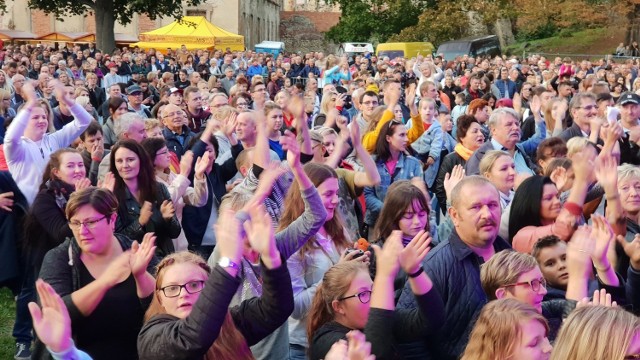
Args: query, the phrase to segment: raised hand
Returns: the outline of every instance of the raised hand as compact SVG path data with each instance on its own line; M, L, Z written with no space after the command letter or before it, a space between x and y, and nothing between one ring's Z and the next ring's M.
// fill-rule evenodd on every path
M594 170L594 166L593 162L589 158L587 152L579 152L574 154L572 158L572 168L574 172L576 181L579 179L585 181L589 179L590 175Z
M371 344L367 342L363 333L357 330L353 330L347 333L348 345L348 360L375 360L375 356L371 354Z
M231 112L229 116L226 120L226 122L223 129L226 136L228 138L232 137L235 132L235 130L237 126L237 118L238 114L235 112Z
M237 263L239 263L242 253L244 245L241 239L241 227L240 223L232 210L223 210L220 215L219 220L215 226L214 224L214 230L216 235L217 247L219 248L221 257L226 257Z
M58 80L52 80L55 95L59 102L63 102L69 107L73 106L75 102L67 93L64 85Z
M372 247L376 256L376 272L377 276L382 276L395 277L400 267L399 256L403 249L402 240L402 232L398 230L394 230L386 239L383 247L381 248L377 245L373 244Z
M450 199L453 188L464 178L465 174L465 168L461 165L457 165L452 169L451 173L446 173L444 181L444 185L447 198Z
M28 107L35 105L38 99L37 92L36 94L35 88L32 81L25 81L25 83L22 88L22 93Z
M288 103L287 108L292 115L297 119L305 119L306 115L304 110L305 106L303 99L299 97L295 96L294 96L290 98Z
M180 160L180 174L186 177L189 177L192 168L193 160L194 155L192 151L189 150L184 153ZM204 152L207 153L209 152Z
M531 100L530 104L530 108L531 112L534 116L538 116L540 114L541 106L541 100L539 96L536 96L534 95Z
M592 259L597 269L602 269L610 266L610 263L607 257L607 254L612 244L614 243L615 235L610 225L604 217L594 213L591 218L592 222L592 227L591 236L593 239L594 244L593 248Z
M152 204L147 201L146 200L140 210L139 223L143 226L147 224L151 218L152 214Z
M155 245L156 237L153 233L147 233L144 235L141 245L136 241L133 242L131 250L130 260L129 260L131 271L134 277L138 277L145 273L149 264L155 253L156 247Z
M204 178L204 174L212 160L209 152L205 152L203 155L196 160L195 169L195 178L199 179L203 179Z
M594 291L592 299L586 298L583 299L576 304L576 307L593 306L617 307L617 302L612 300L611 294L607 293L605 289L601 289Z
M72 346L71 333L71 322L68 311L61 297L55 291L52 287L41 279L36 280L36 288L40 302L42 307L40 308L37 303L31 301L28 305L33 321L33 327L37 334L39 339L50 349L54 352L63 352L67 350Z
M361 146L361 138L359 125L354 121L355 122L353 122L347 126L349 131L351 141L354 148L357 148L360 144Z
M574 233L567 246L566 263L569 276L574 276L585 277L591 270L592 261L590 256L594 253L595 241L592 241L591 232L591 228L588 226L580 226Z
M263 204L256 206L249 209L250 220L244 222L243 226L251 247L262 256L272 258L278 256L278 250L275 241L274 229L270 215L266 211Z
M409 244L401 251L399 258L400 265L407 274L412 274L418 271L424 259L430 250L430 245L432 241L432 238L429 232L423 230L416 234Z
M618 235L616 238L621 247L625 250L624 251L630 259L630 263L631 267L635 270L640 271L640 234L636 234L634 238L631 242L627 242L623 235Z
M0 209L4 210L5 211L10 212L12 211L12 207L14 203L13 196L14 196L13 192L7 192L0 194Z
M160 209L163 219L167 220L171 220L175 214L175 208L172 201L170 200L165 200L161 205Z
M559 191L561 191L568 190L563 187L567 184L568 178L568 176L567 169L561 166L560 166L555 169L554 169L550 175L550 178L554 183Z
M109 289L120 283L126 280L131 274L131 270L130 261L131 251L126 251L114 259L108 266L98 280L104 283Z
M416 86L411 85L407 90L406 93L405 99L405 103L407 107L411 108L415 105L416 91Z
M284 135L281 136L279 141L282 146L283 150L287 151L287 161L292 169L293 167L301 166L300 159L300 146L297 141L296 137L293 133L288 130L285 130Z
M610 154L602 154L596 158L594 169L595 171L595 176L598 182L608 194L617 193L617 160Z
M114 191L115 185L115 177L113 173L111 172L107 172L102 183L100 187L108 190L112 192Z
M74 185L75 185L75 190L78 191L89 187L92 186L91 181L87 178L82 178L84 179L77 180Z

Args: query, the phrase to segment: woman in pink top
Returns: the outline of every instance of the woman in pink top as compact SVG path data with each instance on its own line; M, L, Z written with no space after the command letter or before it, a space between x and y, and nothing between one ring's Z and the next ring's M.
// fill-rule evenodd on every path
M576 228L578 223L582 221L582 210L594 168L590 155L583 152L574 156L572 167L575 174L575 178L566 202L562 204L560 200L560 193L557 186L552 182L550 178L536 175L529 178L522 182L516 191L511 207L509 218L509 238L514 249L521 252L530 253L535 242L544 236L555 235L564 241L568 241Z

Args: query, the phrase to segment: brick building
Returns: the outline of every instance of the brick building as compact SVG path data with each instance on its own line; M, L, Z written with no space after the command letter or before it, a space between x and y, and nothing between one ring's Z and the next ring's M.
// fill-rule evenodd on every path
M183 15L194 16L204 16L212 23L228 31L245 36L245 44L249 49L255 44L265 40L279 40L280 14L282 7L282 0L205 0L203 4L196 7L185 7ZM0 16L0 28L21 31L28 31L40 36L53 32L95 32L95 19L93 13L86 16L70 16L59 22L54 17L37 10L30 10L27 5L28 0L6 1L7 13ZM174 22L174 18L166 18L151 20L145 15L135 15L131 23L125 26L117 23L114 28L115 33L130 37L137 37L140 33L152 30Z
M324 33L339 22L341 12L337 5L330 6L323 0L284 0L283 9L280 13L280 33L281 41L285 42L286 49L291 50L304 52L321 50L327 52L334 52L337 48L336 44L325 41L324 37Z

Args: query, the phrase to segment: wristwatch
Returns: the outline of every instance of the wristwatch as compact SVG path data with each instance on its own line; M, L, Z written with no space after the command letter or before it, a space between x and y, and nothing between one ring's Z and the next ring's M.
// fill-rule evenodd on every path
M221 257L218 262L218 265L224 268L228 268L239 269L239 265L231 260L230 258L226 257Z

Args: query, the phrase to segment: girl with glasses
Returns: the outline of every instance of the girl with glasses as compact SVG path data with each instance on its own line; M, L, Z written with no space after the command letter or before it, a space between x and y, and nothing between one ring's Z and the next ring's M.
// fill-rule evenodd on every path
M342 262L329 269L318 287L309 313L308 336L310 340L309 359L315 360L324 358L334 343L345 338L351 330L362 330L371 344L371 353L381 359L395 359L394 343L416 341L438 327L443 320L443 303L437 291L432 291L432 282L422 269L421 263L429 250L430 239L428 233L422 232L411 241L405 248L402 244L402 235L400 231L394 231L386 240L384 248L374 247L378 261L378 270L373 283L366 265L356 262ZM419 304L417 309L395 311L393 289L396 275L400 268L409 274L409 281Z
M180 223L182 223L182 216L185 205L189 205L197 207L201 207L206 204L208 196L208 189L204 173L209 165L209 161L213 161L207 152L195 162L195 167L193 160L193 153L189 150L183 155L180 161L180 173L176 174L170 170L171 158L166 142L164 138L146 138L141 144L153 164L155 172L155 178L158 183L166 186L168 190L175 208L176 215ZM183 230L182 229L180 235L173 240L174 249L177 251L187 250L188 242ZM189 179L192 167L194 167L194 172L193 185Z
M150 307L145 316L146 322L138 337L138 347L141 360L166 358L181 359L254 359L249 348L282 325L293 310L293 296L288 269L276 246L270 218L261 206L258 215L250 217L250 226L244 226L251 246L259 252L263 291L262 296L243 301L238 306L228 307L241 282L238 277L243 249L241 215L228 210L222 212L219 223L225 226L215 226L218 250L221 256L216 266L211 269L200 256L187 252L181 252L170 255L158 265L154 296Z
M40 275L62 298L69 311L72 328L72 335L78 348L84 350L94 359L134 359L138 357L136 346L137 335L142 327L144 313L153 293L155 282L150 272L155 264L154 256L155 238L152 233L145 234L141 245L126 236L114 233L118 206L117 197L110 191L89 186L70 195L65 211L73 236L68 238L64 242L47 253L44 259ZM41 359L38 353L46 350L37 342L34 358Z

